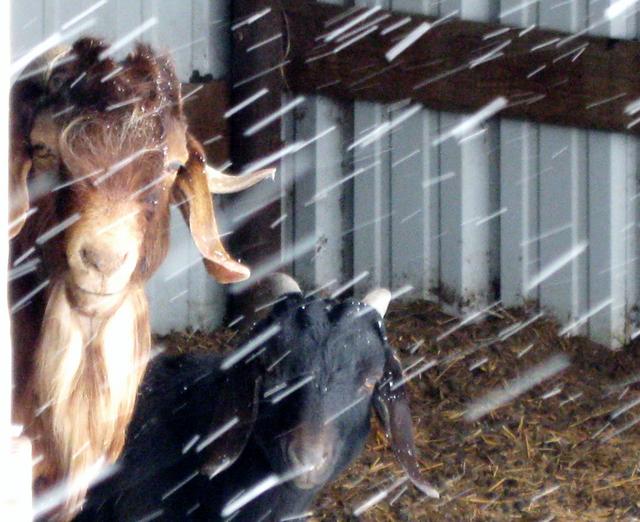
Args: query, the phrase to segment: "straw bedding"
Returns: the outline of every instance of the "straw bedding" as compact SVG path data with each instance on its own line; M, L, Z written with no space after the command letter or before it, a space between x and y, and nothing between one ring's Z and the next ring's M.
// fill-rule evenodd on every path
M393 305L386 318L389 339L410 371L430 366L409 382L421 466L425 476L441 490L440 500L427 499L408 483L399 485L359 517L362 521L517 520L640 520L640 347L634 344L615 353L582 338L559 336L557 324L533 312L494 309L479 322L454 328L460 320L444 314L436 305L422 301ZM362 457L319 498L311 520L341 521L356 520L352 511L403 476L377 423ZM468 422L464 416L471 401L515 382L532 367L545 363L556 354L566 354L572 365L476 421ZM220 352L232 349L239 335L234 330L220 329L212 334L174 333L161 341L179 351L203 350Z

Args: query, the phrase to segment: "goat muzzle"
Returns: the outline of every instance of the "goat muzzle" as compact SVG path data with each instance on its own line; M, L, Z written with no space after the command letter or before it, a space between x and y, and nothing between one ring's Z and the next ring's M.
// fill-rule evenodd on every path
M121 219L121 215L126 215L125 210L103 218L92 216L81 220L77 229L71 228L66 254L70 272L71 282L81 290L91 294L108 295L120 293L128 286L137 266L141 248L141 235L135 218Z
M300 489L307 490L321 487L332 475L336 458L335 448L336 438L335 430L326 426L309 432L305 430L295 434L287 447L287 456L290 464L293 469L305 470L293 480L294 485Z
M101 248L91 244L81 247L79 254L82 262L87 269L95 271L106 276L113 274L123 265L128 255L128 251L120 252L114 252L109 249Z
M75 311L85 316L92 317L108 317L111 313L118 308L126 296L128 292L124 291L110 294L98 293L87 291L75 284L72 277L67 276L65 283L66 295L70 304Z

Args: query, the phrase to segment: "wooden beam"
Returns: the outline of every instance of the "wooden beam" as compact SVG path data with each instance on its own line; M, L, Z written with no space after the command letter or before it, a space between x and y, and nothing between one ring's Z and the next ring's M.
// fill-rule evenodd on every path
M510 102L500 115L543 123L636 133L640 132L640 123L634 124L639 113L627 114L624 108L640 97L640 42L610 38L604 38L535 29L518 29L500 25L405 14L381 10L350 9L309 1L281 0L287 31L286 82L293 91L385 103L408 99L437 110L474 112L502 95ZM384 55L419 28L422 24L429 24L429 29L391 61ZM354 21L359 16L362 20L328 42L326 35ZM405 20L404 24L386 34L382 33Z
M204 83L182 83L182 93L185 98L184 111L187 118L189 130L195 137L203 143L207 157L208 162L215 166L220 166L229 160L229 131L227 121L223 116L228 108L229 101L228 84L223 81L212 81Z
M283 148L280 117L257 129L249 130L281 108L284 85L282 67L284 60L282 10L276 0L235 0L231 4L232 57L231 62L231 108L243 107L229 117L231 136L231 157L233 170L239 173L252 163L272 154ZM251 267L253 272L266 260L278 254L281 246L280 228L272 225L279 217L281 212L280 200L278 196L274 199L273 192L279 190L273 184L263 183L252 190L253 202L263 207L243 224L234 228L230 241L231 251ZM242 294L234 297L231 309L240 314L245 311L245 300ZM245 200L236 214L247 211Z

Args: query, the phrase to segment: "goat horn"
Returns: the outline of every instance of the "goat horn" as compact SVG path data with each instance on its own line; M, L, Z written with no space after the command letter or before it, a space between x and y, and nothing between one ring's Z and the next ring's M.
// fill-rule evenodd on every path
M283 273L278 272L268 276L266 283L270 288L272 295L276 298L286 294L293 293L303 294L301 288L296 281L290 276Z
M49 80L54 69L58 65L72 52L72 46L61 44L48 50L29 63L21 72L16 80L24 80L35 77L39 83L46 84Z
M206 169L209 191L214 194L226 194L238 192L251 187L262 180L268 177L272 178L277 170L274 168L263 169L251 173L240 175L227 175L212 167L207 164Z
M254 292L254 301L260 309L266 304L272 304L277 301L283 296L287 294L302 294L300 287L296 281L290 276L280 272L276 272L262 279L256 286Z
M391 295L390 291L384 288L379 288L369 292L364 298L363 302L373 308L379 313L381 317L384 317L388 307L391 300Z
M67 45L60 45L51 49L49 52L45 53L44 58L48 66L44 76L46 82L48 81L54 69L59 63L62 60L71 52L72 48Z

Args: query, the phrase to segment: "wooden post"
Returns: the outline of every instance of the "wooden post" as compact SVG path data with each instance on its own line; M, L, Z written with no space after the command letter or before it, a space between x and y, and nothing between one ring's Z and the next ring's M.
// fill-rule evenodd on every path
M0 81L0 185L3 189L0 207L0 229L2 236L0 247L0 351L1 355L0 366L0 520L5 521L26 522L32 520L32 461L31 442L26 438L20 436L12 426L12 350L7 293L8 277L8 210L9 120L9 105L10 76L6 73ZM0 69L8 72L10 63L9 44L9 2L5 2L0 10Z
M280 108L284 87L282 68L285 59L283 45L285 32L279 0L237 0L232 3L232 21L231 106L235 107L265 89L266 93L230 117L232 170L240 172L253 162L266 157L282 148L280 118L254 133L247 135L246 130ZM280 228L270 226L281 214L280 198L275 199L256 213L243 225L236 227L229 243L232 252L254 269L267 259L277 255L280 250ZM234 315L242 313L244 298L241 293L232 299ZM273 186L264 185L252 190L266 195L262 203L272 198ZM250 209L236 208L236 215Z
M209 81L204 83L182 83L183 96L187 97L184 103L184 111L188 121L189 130L204 146L208 162L212 165L218 167L229 161L229 132L227 122L224 118L224 113L229 107L229 91L227 81Z

